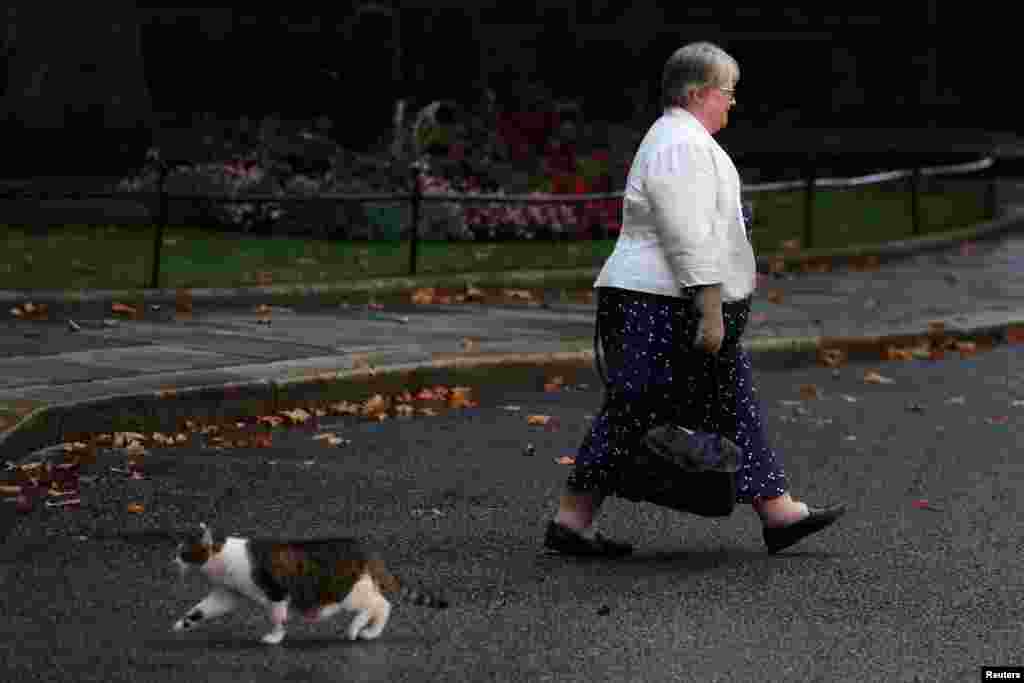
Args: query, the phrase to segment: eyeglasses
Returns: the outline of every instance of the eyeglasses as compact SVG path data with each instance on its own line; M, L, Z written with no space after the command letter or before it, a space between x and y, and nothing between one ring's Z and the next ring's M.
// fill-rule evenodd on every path
M734 88L718 87L716 88L728 96L730 100L730 104L735 105L736 103L735 92L736 92Z

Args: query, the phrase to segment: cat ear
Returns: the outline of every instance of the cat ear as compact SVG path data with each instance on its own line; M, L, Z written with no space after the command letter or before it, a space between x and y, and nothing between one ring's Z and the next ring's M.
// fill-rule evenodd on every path
M212 545L213 541L212 534L210 529L204 522L200 522L200 527L203 531L202 543L205 545Z

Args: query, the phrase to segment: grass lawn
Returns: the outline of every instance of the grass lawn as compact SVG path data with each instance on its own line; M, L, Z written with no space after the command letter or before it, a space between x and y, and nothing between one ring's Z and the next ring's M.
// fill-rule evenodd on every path
M165 231L161 268L161 287L233 287L267 283L266 276L274 283L326 282L409 275L409 244L397 241L330 241L296 238L265 238L188 228L169 228ZM63 226L39 235L23 226L1 226L5 236L0 253L0 289L131 289L149 286L155 229L108 226ZM470 243L420 241L417 274L598 267L613 249L614 240L603 241ZM814 248L834 247L881 242L911 237L910 196L903 185L887 185L818 192L814 208ZM942 188L933 187L921 195L922 234L964 228L985 219L984 184L972 180L945 180ZM759 255L777 250L781 241L803 236L804 193L795 191L752 195L755 205L754 247Z

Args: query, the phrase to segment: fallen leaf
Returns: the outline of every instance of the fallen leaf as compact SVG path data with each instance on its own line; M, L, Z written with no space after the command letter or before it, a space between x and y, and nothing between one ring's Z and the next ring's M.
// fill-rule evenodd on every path
M413 304L421 305L430 304L434 302L436 295L436 288L421 288L414 291L411 296L411 300Z
M273 273L268 271L261 271L256 273L255 280L257 285L266 286L273 284Z
M824 366L834 368L839 367L846 362L846 354L844 350L840 349L821 349L818 354L819 362Z
M337 403L331 404L328 407L332 415L358 415L360 410L359 405L348 401L342 401Z
M361 413L363 416L380 419L383 419L388 408L388 402L382 395L377 394L366 401L361 407Z
M430 417L439 415L434 409L427 407L424 408L420 408L417 412L421 415Z
M800 239L792 239L780 242L780 247L785 251L794 251L800 249Z
M466 407L476 407L478 403L471 400L468 396L472 389L465 387L454 387L451 392L448 399L448 406L454 409Z
M508 298L519 299L529 301L534 300L534 296L530 291L521 289L504 289L501 294Z
M0 495L19 495L22 491L22 487L18 485L0 485Z
M404 417L410 417L415 413L414 407L406 403L402 403L395 406L395 412L397 416Z
M875 371L868 371L864 376L864 380L866 383L879 384L890 384L895 382L895 380L881 375Z
M770 290L767 294L767 300L772 303L777 304L782 303L784 297L781 291L777 290Z
M820 398L820 390L815 384L805 384L800 386L799 390L800 394L803 399L816 399Z
M913 359L913 353L908 349L901 349L894 346L888 346L884 354L884 359L891 361L908 361Z
M481 289L474 287L468 287L465 294L466 300L471 301L482 301L485 297L485 293Z
M46 501L46 506L51 508L62 507L75 507L80 506L81 502L80 498L77 497L66 500L60 501Z
M960 352L961 358L967 358L975 354L977 350L977 345L973 342L956 342L956 350Z
M529 415L526 422L530 425L546 425L551 421L551 416L543 415Z
M272 310L269 305L262 304L255 307L254 312L258 314L258 315L269 316Z
M138 503L132 503L127 506L127 511L134 514L143 513L144 509L143 505Z
M461 349L465 352L475 352L479 350L479 344L478 340L473 339L469 338L463 338L460 343Z
M175 307L176 313L191 313L193 310L193 299L191 289L176 289Z
M303 424L312 418L312 415L308 412L300 408L289 411L282 411L281 415L287 418L293 424Z
M135 317L138 312L136 308L131 306L116 302L112 304L111 309L112 313Z
M571 465L575 464L575 456L561 456L555 459L555 463L561 465Z
M931 335L943 335L945 331L945 321L931 321L928 323L929 333Z

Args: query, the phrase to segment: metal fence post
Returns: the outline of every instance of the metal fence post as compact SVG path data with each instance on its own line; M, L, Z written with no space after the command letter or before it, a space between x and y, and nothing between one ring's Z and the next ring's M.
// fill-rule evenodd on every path
M412 193L411 197L412 207L412 222L410 232L411 241L410 248L410 276L416 275L417 266L418 232L419 217L422 198L420 187L420 170L419 166L414 164L411 170L412 184Z
M817 173L816 164L812 158L807 169L805 196L803 248L808 249L813 247L813 231L814 223L813 218L814 214L813 209L815 198L816 175Z
M991 170L985 175L989 176L986 188L985 201L986 214L988 219L993 220L997 218L998 212L998 197L997 174Z
M919 166L915 166L912 171L911 178L911 203L912 233L914 237L920 235L920 199L921 169Z
M152 271L151 275L150 288L155 289L159 288L161 253L165 227L168 220L168 204L165 183L168 172L167 164L161 164L158 179L158 211L155 240L154 241Z

